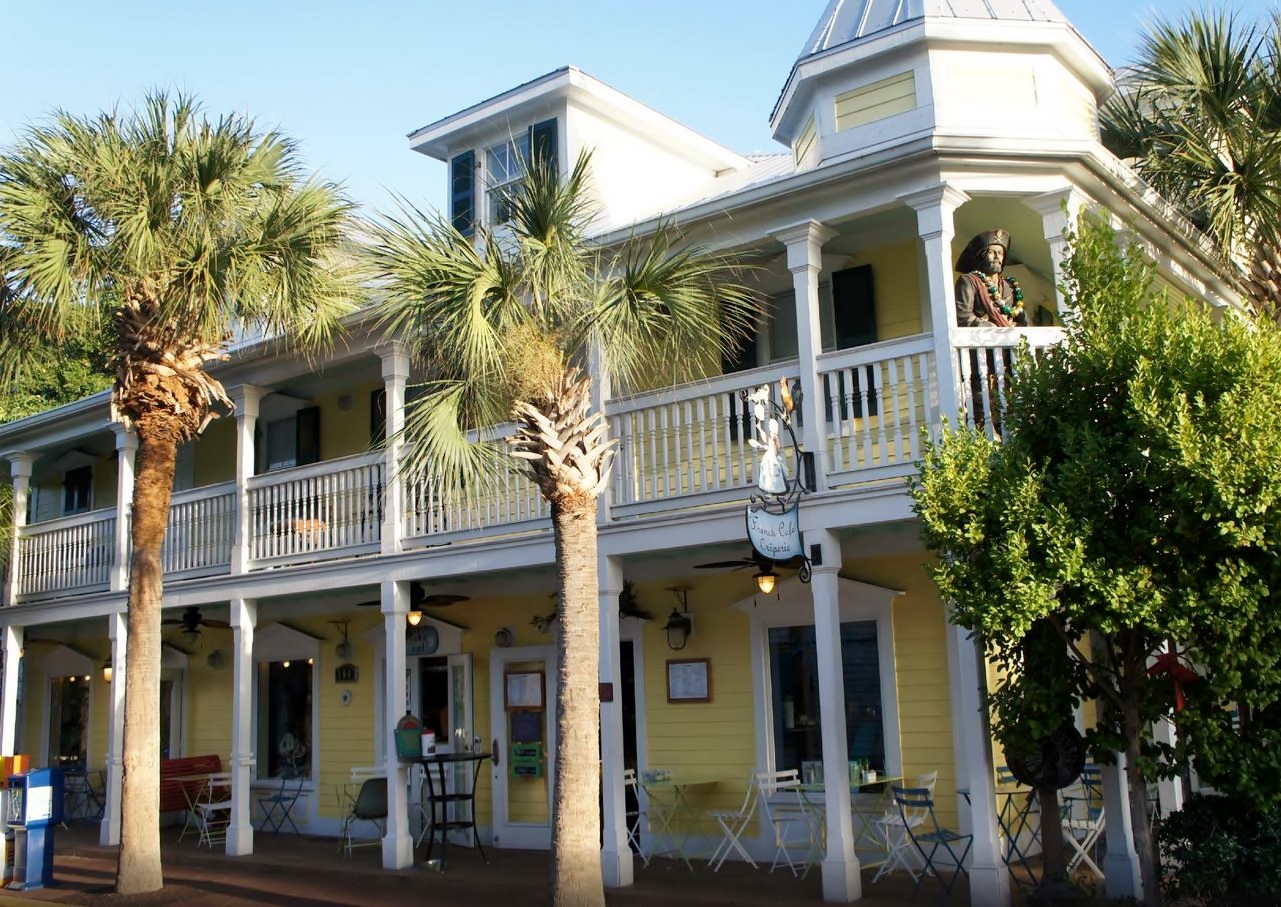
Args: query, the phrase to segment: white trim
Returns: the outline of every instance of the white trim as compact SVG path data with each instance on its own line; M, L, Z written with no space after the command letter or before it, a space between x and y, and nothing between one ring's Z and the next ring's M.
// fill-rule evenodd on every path
M256 670L253 671L254 735L254 751L258 752L262 742L262 725L266 720L266 709L262 700L263 693L260 680L262 665L285 660L308 660L311 674L311 706L310 777L304 785L304 790L315 790L318 786L319 767L321 763L320 742L320 676L319 671L321 639L283 624L275 623L254 630L253 659ZM273 780L256 774L269 766L268 758L261 758L251 773L251 783Z
M489 655L490 667L490 726L500 757L498 764L492 766L492 840L495 847L525 849L551 849L551 818L555 779L557 675L556 647L552 645L492 648ZM508 663L544 662L545 675L544 708L545 747L545 778L548 794L548 821L544 823L512 823L508 821L507 806L510 748L507 736L507 717L504 700L505 693L504 676Z

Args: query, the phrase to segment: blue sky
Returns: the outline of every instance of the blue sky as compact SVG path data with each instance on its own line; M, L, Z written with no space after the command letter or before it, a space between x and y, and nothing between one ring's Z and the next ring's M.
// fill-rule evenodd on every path
M46 0L5 4L6 39L0 90L0 146L12 143L27 125L40 122L55 108L86 116L118 105L131 107L151 88L180 89L198 97L212 117L233 110L251 115L263 126L277 126L298 142L305 165L346 186L350 195L369 208L390 210L395 192L424 207L444 205L445 166L408 150L409 131L568 63L738 152L781 150L769 136L768 117L793 63L827 3L821 0L489 0L482 4L440 0L367 0L363 4L328 0L231 0L202 4L155 0ZM1123 65L1156 4L1153 0L1055 0L1058 7L1113 66ZM1238 0L1230 6L1248 16L1270 11L1278 0ZM1194 0L1159 0L1165 14L1205 5Z

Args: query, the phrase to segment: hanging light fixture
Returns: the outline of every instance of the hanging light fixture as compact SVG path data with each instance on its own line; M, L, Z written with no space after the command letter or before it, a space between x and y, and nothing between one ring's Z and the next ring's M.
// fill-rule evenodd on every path
M111 683L113 676L113 666L112 661L109 657L102 665L102 674L103 678L106 683Z
M676 596L681 608L674 608L664 627L667 644L671 650L678 651L684 648L689 637L692 633L692 620L689 614L687 596L690 587L681 586L668 588Z
M424 616L422 611L418 610L410 610L407 614L407 619L410 626L418 626Z
M774 591L778 576L771 568L766 568L758 572L754 577L761 593L765 594L769 594Z

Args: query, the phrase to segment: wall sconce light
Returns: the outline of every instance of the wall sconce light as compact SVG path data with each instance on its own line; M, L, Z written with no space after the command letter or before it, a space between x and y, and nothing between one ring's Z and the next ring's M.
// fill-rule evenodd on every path
M684 648L688 639L692 634L692 620L689 614L687 596L690 587L684 586L668 587L677 598L680 605L679 609L674 607L672 612L663 628L666 634L667 644L672 651L678 651Z
M102 674L104 681L108 684L112 682L113 674L113 668L112 661L109 657L102 666Z
M211 669L217 670L223 668L225 661L225 656L221 649L210 652L206 659L207 666Z
M283 668L288 669L291 665L291 661L287 659L282 662L282 664Z
M769 594L774 591L778 576L772 569L767 568L760 571L754 577L761 593L765 594Z
M342 638L336 646L335 651L336 656L344 661L351 658L353 651L353 647L348 637L348 629L349 621L345 620L332 620L329 622L337 627L342 634Z
M407 619L410 626L418 626L423 617L423 612L419 610L410 610L407 614Z

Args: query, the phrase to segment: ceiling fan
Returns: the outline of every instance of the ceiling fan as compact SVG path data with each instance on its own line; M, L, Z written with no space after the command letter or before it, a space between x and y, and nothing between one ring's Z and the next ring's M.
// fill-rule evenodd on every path
M748 557L694 565L695 569L723 569L738 570L748 568L755 568L759 570L765 570L776 565L781 566L789 566L801 560L800 556L781 561L775 561L762 554L753 547Z
M199 607L191 606L184 609L181 616L162 620L162 625L172 625L181 627L180 632L188 639L193 641L200 635L201 627L222 628L228 628L232 626L226 621L202 617Z
M470 600L469 596L458 594L439 593L435 594L428 594L423 586L417 582L410 585L411 593L410 610L419 610L426 607L443 607ZM381 605L381 598L357 603L360 607L372 607Z

